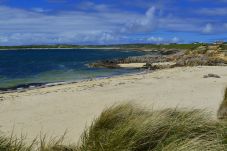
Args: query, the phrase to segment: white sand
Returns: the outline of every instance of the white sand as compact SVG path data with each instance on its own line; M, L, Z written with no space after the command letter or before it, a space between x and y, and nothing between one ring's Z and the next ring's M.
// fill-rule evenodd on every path
M172 66L177 64L174 62L159 62L157 63L152 63L152 65L161 66Z
M13 128L16 135L26 134L28 139L32 139L33 138L41 133L46 133L50 136L61 136L67 128L68 131L67 138L71 140L71 142L76 142L83 131L86 124L89 125L92 120L99 115L102 110L106 107L112 105L117 102L131 101L152 108L156 109L174 107L181 107L201 109L206 109L212 113L213 117L216 117L216 112L222 100L224 90L227 85L227 67L184 67L182 68L178 68L161 70L151 73L136 75L124 76L72 84L33 90L28 91L28 92L4 94L0 95L1 102L0 103L0 130L10 135ZM203 78L204 75L211 73L218 74L222 78Z
M141 68L145 66L147 64L145 63L127 63L125 64L117 64L122 68Z

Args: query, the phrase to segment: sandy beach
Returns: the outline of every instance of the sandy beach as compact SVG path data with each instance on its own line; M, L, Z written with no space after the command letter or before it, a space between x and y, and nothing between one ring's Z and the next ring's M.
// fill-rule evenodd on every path
M9 135L14 131L13 133L19 137L23 134L30 140L41 134L46 134L52 137L63 135L66 130L67 132L66 139L72 142L77 142L85 127L90 125L92 120L99 115L104 108L117 103L126 102L133 102L146 107L156 109L169 108L173 108L177 107L182 108L188 108L205 109L212 114L213 117L216 118L216 113L222 100L224 90L227 85L227 67L222 67L214 66L212 67L182 67L170 69L159 70L155 72L122 76L104 79L100 79L70 84L20 92L0 94L0 129L4 134ZM204 75L210 74L211 73L219 75L222 78L203 78Z
M145 66L147 64L145 63L129 63L127 64L117 64L122 68L141 68Z

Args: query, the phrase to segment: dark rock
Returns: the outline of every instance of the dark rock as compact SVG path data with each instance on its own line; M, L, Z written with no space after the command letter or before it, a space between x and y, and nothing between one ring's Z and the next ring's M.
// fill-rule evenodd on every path
M219 75L215 74L207 74L209 75L204 75L203 78L207 78L211 77L216 78L221 78Z
M163 55L171 55L175 54L179 52L179 50L173 49L167 50L169 49L161 51L160 50L160 54Z
M159 62L157 63L147 63L144 68L152 70L162 69L171 68L175 66L176 64L173 62Z
M94 63L89 64L88 66L90 67L97 68L120 68L120 67L117 62L105 60L106 61L98 61Z
M22 84L6 88L0 88L0 92L13 91L15 90L20 91L25 91L25 89L30 89L28 88L34 87L34 88L43 86L47 84L48 83L29 83L27 84Z
M149 55L146 55L142 56L137 56L125 58L122 58L110 60L103 60L92 63L88 65L89 67L108 68L119 68L120 66L118 64L136 63L149 63L162 62L166 62L171 59L166 58L168 57L160 56Z

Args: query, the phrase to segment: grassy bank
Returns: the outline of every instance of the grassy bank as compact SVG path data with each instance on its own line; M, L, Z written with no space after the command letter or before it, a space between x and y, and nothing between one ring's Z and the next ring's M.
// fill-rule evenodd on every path
M34 48L32 49L39 48L52 48L50 49L57 48L93 48L113 48L130 49L137 49L141 50L148 49L192 49L202 45L204 44L171 44L167 45L161 44L160 45L154 44L131 44L107 45L66 45L62 44L64 45L31 45L13 46L0 46L0 49L23 49Z
M34 150L41 151L198 151L209 150L214 151L227 150L227 124L224 122L213 121L205 111L197 110L192 110L188 111L177 109L168 109L160 111L147 110L131 104L122 104L124 105L113 106L103 111L99 117L93 121L92 125L85 130L78 145L61 145L64 139L62 138L56 141L46 142L44 138L39 141L35 141L30 145L25 145L23 139L19 139L0 137L0 151L30 151Z
M167 44L169 45L161 44L129 44L125 45L119 45L120 48L131 48L143 50L150 49L162 50L163 49L186 49L188 50L195 49L200 46L205 45L209 45L207 44Z

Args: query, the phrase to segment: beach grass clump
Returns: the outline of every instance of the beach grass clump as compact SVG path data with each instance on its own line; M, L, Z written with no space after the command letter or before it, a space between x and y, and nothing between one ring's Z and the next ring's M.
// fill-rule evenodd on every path
M103 111L100 117L96 119L90 127L86 130L82 136L80 145L76 151L192 151L213 150L215 151L226 150L226 124L211 120L205 111L197 110L186 111L175 109L168 109L160 111L150 111L143 109L131 104L125 104L123 105L113 106Z
M12 137L14 136L8 137L4 136L0 136L0 151L28 151L32 150L33 147L33 143L30 143L32 144L28 146L28 145L24 143L24 139L23 138L19 138L19 139Z
M223 100L220 106L218 111L218 115L217 115L219 119L227 119L227 89L226 87L224 94Z
M83 133L80 140L77 145L64 145L64 137L57 140L55 139L47 141L46 137L42 137L39 141L35 140L30 145L26 145L22 139L17 139L2 137L0 137L0 151L76 151L208 151L223 151L227 150L227 125L225 121L212 120L206 111L200 110L167 109L158 111L145 109L132 104L123 104L121 105L115 105L104 110L98 118L94 120L92 124Z
M26 137L17 138L12 135L11 137L1 136L0 139L0 151L72 151L76 150L76 147L72 145L63 145L64 137L66 135L64 135L58 139L47 139L45 135L41 137L39 138L41 139L35 139L31 142L29 143L25 141L26 139Z

